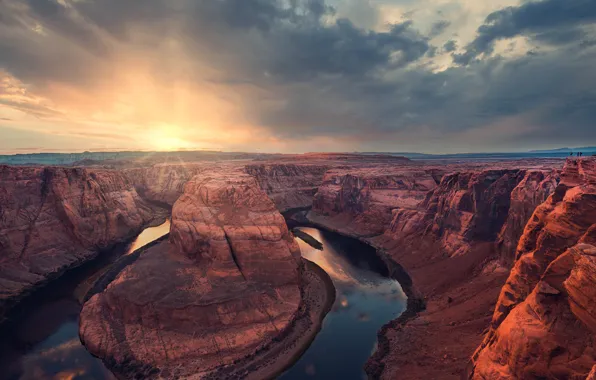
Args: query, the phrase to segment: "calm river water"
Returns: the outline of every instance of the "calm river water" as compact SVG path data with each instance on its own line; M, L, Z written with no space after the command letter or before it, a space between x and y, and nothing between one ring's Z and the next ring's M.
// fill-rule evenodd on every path
M406 309L406 297L398 282L387 277L387 270L372 248L355 240L311 228L301 229L323 243L323 250L319 251L298 239L303 256L321 266L331 276L337 291L336 301L331 312L326 316L322 329L309 348L293 367L280 377L284 380L311 379L364 379L365 375L362 367L372 352L376 343L376 334L382 325L395 318ZM132 243L119 247L97 259L65 275L23 302L11 315L9 321L0 327L0 378L30 380L65 379L114 379L113 375L103 366L102 362L89 354L81 344L78 335L78 318L81 307L80 301L81 289L120 256L127 254L168 233L170 222L146 229Z
M78 292L90 278L95 277L118 258L135 250L168 233L170 225L169 220L159 226L147 228L131 243L122 245L109 252L104 252L99 258L69 272L28 298L13 311L9 317L9 321L0 327L0 379L43 380L116 379L104 366L101 361L89 354L80 342L78 332L78 319L81 308Z
M376 334L382 326L405 311L407 298L398 282L388 277L387 269L372 247L350 238L312 228L299 228L323 243L323 250L319 251L298 239L303 257L315 262L329 274L336 288L337 297L332 310L325 318L322 329L312 344L296 364L280 377L283 380L314 379L326 379L359 380L367 378L362 368L376 346Z

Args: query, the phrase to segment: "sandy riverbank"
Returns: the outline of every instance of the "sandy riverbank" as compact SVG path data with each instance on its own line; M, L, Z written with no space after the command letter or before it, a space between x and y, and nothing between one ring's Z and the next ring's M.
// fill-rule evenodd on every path
M294 364L308 348L321 328L323 319L330 310L335 300L335 288L331 279L325 271L313 262L303 259L304 265L304 270L302 274L302 302L295 318L286 330L282 331L280 335L273 339L271 343L256 353L233 364L221 368L206 375L202 374L197 377L209 379L219 379L242 378L253 380L272 379L279 375Z

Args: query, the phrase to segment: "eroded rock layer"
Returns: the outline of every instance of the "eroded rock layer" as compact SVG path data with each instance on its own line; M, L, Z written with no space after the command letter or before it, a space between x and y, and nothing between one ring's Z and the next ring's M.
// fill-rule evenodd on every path
M583 379L588 375L596 359L593 348L594 342L596 311L593 306L593 292L596 268L594 243L596 243L596 159L569 159L561 175L561 181L551 196L537 208L525 228L517 249L515 264L499 297L492 320L491 329L474 357L475 368L472 377L479 379L489 378L500 379L513 377L534 378L556 378Z
M145 198L151 201L158 202L172 206L175 202L182 194L184 190L184 186L191 178L205 170L205 164L179 163L181 164L165 164L139 168L127 169L123 171L131 180L140 194Z
M524 171L514 169L512 170L487 170L479 172L461 172L445 175L438 186L422 205L427 210L423 221L427 223L428 233L434 238L440 240L443 249L448 255L453 256L464 254L470 250L472 244L483 242L494 242L508 217L512 192L526 175Z
M537 207L544 202L554 191L560 180L560 170L528 170L523 179L511 193L511 198L509 211L507 219L499 235L497 242L497 249L501 263L505 266L510 267L513 263L515 259L515 253L518 242L528 221Z
M25 293L48 279L58 275L68 268L79 264L96 255L99 250L130 237L139 232L153 217L153 211L138 195L129 179L117 171L74 168L41 168L0 166L0 310L7 307Z
M550 264L530 294L510 312L490 339L485 348L481 350L475 358L475 368L473 379L542 379L546 378L584 380L596 362L596 353L594 349L596 330L596 247L588 244L579 244L567 250Z
M322 185L314 197L313 210L310 217L314 219L320 219L334 229L343 230L358 236L373 236L382 234L388 227L397 212L405 212L416 209L429 191L434 189L441 177L441 173L437 170L421 170L405 166L396 168L386 167L377 169L373 168L338 169L330 170L325 174Z
M255 164L245 166L245 172L251 176L255 177L261 188L266 192L276 205L279 211L282 212L292 209L311 207L313 201L313 197L323 180L323 176L329 167L325 165L307 164Z
M150 377L167 377L186 376L203 373L251 354L285 329L292 320L300 304L300 251L274 204L260 188L254 178L238 172L213 176L197 176L185 186L185 191L174 206L172 216L171 240L153 248L120 274L103 293L96 295L85 304L81 315L80 336L87 348L120 374Z
M410 164L373 170L369 168L354 168L329 171L315 198L314 207L307 217L314 223L366 241L379 248L386 257L400 264L409 274L414 288L409 296L423 295L416 307L399 319L388 324L379 334L379 347L367 365L366 372L373 378L391 379L395 378L410 379L430 378L459 379L464 371L471 355L482 339L500 290L507 277L508 262L514 255L511 247L517 245L517 226L524 225L536 207L553 192L559 180L558 162L521 161L502 163L480 163L431 166ZM376 183L370 179L381 170L404 183L415 183L422 172L433 181L423 190L414 186L394 191L403 184L384 186L386 179ZM427 304L424 311L418 307Z

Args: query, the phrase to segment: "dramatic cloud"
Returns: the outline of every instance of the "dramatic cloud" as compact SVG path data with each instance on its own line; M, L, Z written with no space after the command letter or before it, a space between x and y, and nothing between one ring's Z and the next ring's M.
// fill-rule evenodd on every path
M593 89L596 82L596 7L593 0L498 1L480 4L471 0L424 0L416 3L398 0L0 0L0 126L10 134L18 130L33 140L14 145L12 151L49 142L61 144L60 149L162 149L195 148L277 151L343 150L379 150L462 151L527 149L561 145L583 145L591 139L596 143L596 94Z
M468 45L466 53L457 57L457 61L464 64L481 54L492 53L496 41L511 38L522 35L541 41L556 45L573 42L580 43L589 33L582 28L588 26L592 27L596 20L596 2L589 0L543 0L541 1L528 1L517 7L510 7L491 13L486 19L484 24L478 28L478 34L474 41ZM591 32L594 28L589 28Z

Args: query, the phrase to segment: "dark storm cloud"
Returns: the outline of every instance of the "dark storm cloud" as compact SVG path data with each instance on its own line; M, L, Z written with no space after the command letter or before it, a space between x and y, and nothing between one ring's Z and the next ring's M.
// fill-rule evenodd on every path
M29 0L27 8L7 6L18 1L0 0L0 66L23 82L39 88L47 81L66 83L84 89L95 81L105 81L118 63L113 54L119 47L139 51L144 61L154 64L153 78L178 79L177 61L166 42L171 39L180 42L192 66L184 74L185 84L199 79L228 86L242 95L242 104L248 121L266 128L277 137L298 139L313 136L345 136L375 144L391 144L401 132L413 134L424 127L432 134L454 134L494 127L494 143L507 148L510 143L539 142L560 142L562 136L579 139L596 139L596 94L593 89L596 84L596 49L587 27L596 22L596 1L548 0L525 2L490 14L474 39L461 54L455 54L459 43L451 39L440 48L431 44L430 37L442 34L452 21L442 20L432 24L429 37L422 35L411 20L393 24L383 31L366 30L343 18L334 18L335 10L322 0L127 0L104 0L68 2L66 7L53 0ZM530 37L538 46L545 45L555 49L537 49L531 54L509 58L488 56L496 41L521 35ZM518 117L538 126L541 131L505 130L500 134L500 120ZM453 53L458 66L439 71L431 70L433 59L444 52ZM200 64L216 69L218 75L206 78ZM31 30L35 22L46 28L38 33ZM14 107L27 111L27 105L18 104Z
M429 48L428 41L412 29L410 22L394 25L389 32L379 32L364 31L354 26L349 20L341 19L329 27L305 28L293 28L282 33L272 36L273 47L271 61L267 63L269 71L287 80L297 80L322 74L354 76L364 75L376 69L386 69L390 67L399 67L417 60L425 54Z
M68 39L74 40L83 48L97 55L105 55L107 47L103 44L101 39L88 25L77 18L72 9L66 7L53 0L28 0L30 15L42 26Z
M452 52L456 50L457 48L457 42L453 40L448 40L443 46L444 50L447 52Z
M451 24L452 23L446 20L441 20L434 23L433 24L431 28L430 34L431 38L439 35L443 33Z
M455 56L455 62L462 64L467 64L482 53L491 53L494 47L494 43L499 40L523 35L558 44L562 42L570 42L584 33L580 29L583 25L595 23L596 19L596 1L590 0L543 0L541 1L527 1L516 7L508 7L488 15L483 25L479 26L477 36L473 42L468 45L464 54Z

